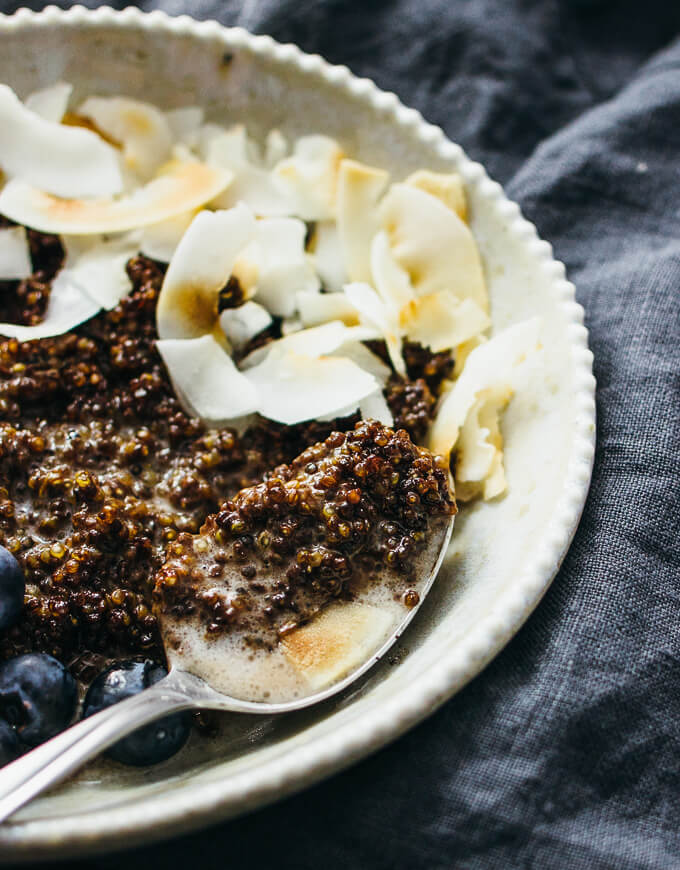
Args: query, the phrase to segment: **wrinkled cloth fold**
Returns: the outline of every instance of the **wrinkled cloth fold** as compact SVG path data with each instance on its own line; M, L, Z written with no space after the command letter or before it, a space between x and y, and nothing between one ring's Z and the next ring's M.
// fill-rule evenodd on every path
M439 125L503 184L563 260L585 310L597 380L598 441L592 487L577 535L560 572L542 603L508 647L465 689L409 734L351 769L307 791L244 818L166 843L94 860L98 867L181 867L378 868L434 870L492 868L665 868L680 866L678 767L680 755L680 4L663 0L562 0L356 0L250 0L229 2L166 0L138 5L241 25L299 45L372 78Z

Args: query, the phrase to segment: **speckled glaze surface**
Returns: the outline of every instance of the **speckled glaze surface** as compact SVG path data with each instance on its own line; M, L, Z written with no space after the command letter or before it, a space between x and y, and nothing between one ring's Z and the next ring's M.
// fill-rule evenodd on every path
M357 761L421 720L475 676L521 626L554 578L576 528L589 486L595 439L594 378L582 312L561 264L496 183L437 128L366 79L354 78L348 70L267 38L184 17L75 7L65 12L55 8L0 17L0 78L22 94L61 78L76 84L76 97L95 92L137 95L167 107L203 104L210 118L222 122L245 121L255 135L275 126L292 135L320 130L338 138L352 156L389 167L397 178L421 166L460 171L468 188L472 228L478 240L489 282L494 330L539 313L543 319L542 349L523 366L520 385L503 421L509 493L505 498L464 509L457 521L453 542L433 591L392 655L346 692L313 709L277 718L225 716L217 738L194 737L177 758L149 770L129 770L99 761L63 787L28 806L0 829L0 862L83 854L166 837L247 811L295 791Z

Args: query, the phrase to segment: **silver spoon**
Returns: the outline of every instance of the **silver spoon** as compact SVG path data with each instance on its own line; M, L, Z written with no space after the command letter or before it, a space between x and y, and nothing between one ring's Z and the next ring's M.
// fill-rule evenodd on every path
M45 790L63 780L101 752L140 727L171 713L195 709L210 709L239 713L271 715L295 711L319 703L340 692L361 676L383 657L401 635L415 615L433 584L447 550L454 524L453 516L437 523L426 552L431 568L418 585L419 603L406 613L386 642L365 661L346 676L323 690L285 703L270 703L246 701L219 693L198 676L174 665L166 677L149 688L80 722L0 770L0 823Z

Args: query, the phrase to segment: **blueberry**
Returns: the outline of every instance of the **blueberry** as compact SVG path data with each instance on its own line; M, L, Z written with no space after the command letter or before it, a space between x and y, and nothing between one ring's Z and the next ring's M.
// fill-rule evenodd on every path
M170 715L139 729L112 746L107 753L109 757L124 764L136 766L146 766L165 761L181 749L189 735L191 718L189 713L178 713ZM128 661L116 664L103 671L90 686L85 699L83 717L92 715L153 685L168 674L164 667L149 661L143 662Z
M20 754L20 744L15 729L4 720L0 719L0 767L16 759Z
M0 631L10 628L17 622L22 611L25 591L25 579L20 565L11 553L5 547L0 547Z
M77 701L77 689L75 680L61 663L48 654L30 653L7 661L0 666L0 716L15 728L21 741L31 746L37 745L49 739L66 728L73 718Z

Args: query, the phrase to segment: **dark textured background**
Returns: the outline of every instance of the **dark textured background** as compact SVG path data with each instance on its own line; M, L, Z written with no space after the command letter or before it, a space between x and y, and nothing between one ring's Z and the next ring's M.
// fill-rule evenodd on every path
M470 868L680 868L680 518L680 2L676 0L543 0L250 0L234 2L162 0L138 5L234 23L321 54L375 80L436 123L501 181L565 262L586 312L598 383L598 446L592 488L580 528L559 576L528 624L485 672L430 719L370 759L308 791L248 817L167 843L69 866L144 870L148 867L242 868Z

